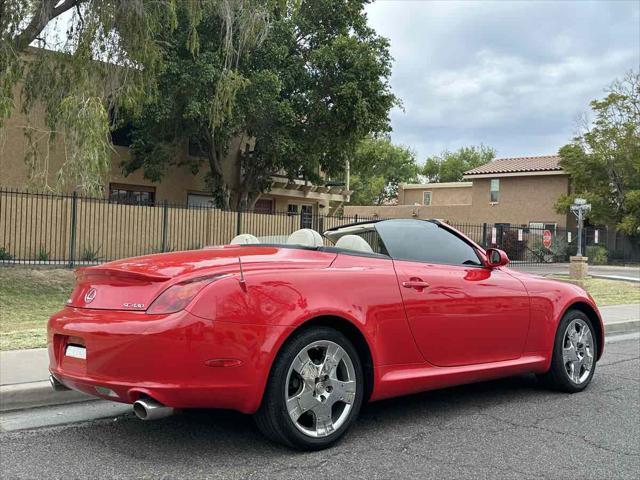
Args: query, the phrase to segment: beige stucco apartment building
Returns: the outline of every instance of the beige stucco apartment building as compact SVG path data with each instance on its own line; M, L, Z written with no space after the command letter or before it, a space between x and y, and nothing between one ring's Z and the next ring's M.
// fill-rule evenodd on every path
M399 189L398 206L347 206L344 211L348 215L378 216L384 218L414 217L419 218L438 218L454 223L484 223L534 226L544 228L567 227L568 215L555 212L555 204L560 196L569 192L569 175L560 168L558 155L533 157L502 158L466 172L463 182L422 184L402 184Z
M153 204L166 201L172 204L196 206L213 204L213 200L205 185L206 166L196 176L184 167L171 167L161 182L156 183L144 178L141 169L125 177L122 172L121 164L130 154L127 142L114 135L113 152L111 156L111 170L104 183L105 196L116 202L127 203L148 203ZM34 185L36 189L45 184L52 186L56 184L56 175L65 160L64 144L60 138L50 145L47 140L47 129L44 123L44 112L33 111L29 119L22 113L19 104L0 130L0 189L25 189L34 186L30 178L30 169L24 159L30 147L24 134L26 128L31 129L34 138L39 140L40 161L48 164L47 175ZM299 179L290 181L285 175L273 174L270 189L257 200L254 209L262 213L286 212L312 214L330 214L350 199L350 192L347 185L314 185ZM232 157L243 155L251 142L248 138L239 135L232 143L228 155ZM236 180L239 162L233 161L222 162L230 169L224 176ZM185 161L191 155L189 145L185 145L176 161ZM69 194L74 189L70 186L61 190ZM19 99L21 94L17 88L14 98Z

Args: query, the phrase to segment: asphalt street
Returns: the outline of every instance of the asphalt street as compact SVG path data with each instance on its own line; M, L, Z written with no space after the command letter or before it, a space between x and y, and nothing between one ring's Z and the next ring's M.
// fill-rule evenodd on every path
M357 424L343 441L332 449L313 453L297 453L267 442L257 431L250 417L231 412L197 410L154 422L142 422L126 414L105 419L32 429L37 418L55 415L56 408L30 413L32 423L24 422L25 429L0 433L0 475L3 479L24 478L256 478L365 478L369 480L380 478L518 478L577 478L612 479L635 478L640 467L640 343L637 339L607 343L605 356L599 364L592 385L582 393L570 395L542 390L532 375L431 392L371 404L365 407ZM19 428L20 421L17 417L12 428Z

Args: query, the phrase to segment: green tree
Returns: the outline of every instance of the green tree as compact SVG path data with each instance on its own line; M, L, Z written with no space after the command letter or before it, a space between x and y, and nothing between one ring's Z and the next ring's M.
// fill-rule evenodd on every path
M97 193L102 189L103 177L110 168L111 145L109 131L117 121L119 110L137 111L145 100L157 93L156 82L158 73L164 70L163 53L159 40L176 28L176 10L179 6L187 15L188 21L184 47L194 53L199 43L198 26L204 14L211 15L213 11L222 21L221 31L229 31L233 20L228 12L256 10L252 1L239 0L0 0L0 128L15 108L15 93L21 91L23 108L26 113L41 105L45 106L46 132L27 124L25 132L30 147L25 157L33 179L46 181L48 173L47 149L37 148L47 139L51 142L59 137L63 140L66 160L58 176L58 187L68 184L86 193ZM59 18L66 13L69 17L66 24ZM29 49L30 44L41 48Z
M496 153L493 148L481 144L478 146L463 147L453 152L446 150L440 154L427 158L422 173L426 177L429 182L453 182L462 181L464 172L485 164L494 159Z
M169 166L178 163L176 151L188 142L197 145L200 156L190 158L185 166L195 173L203 169L207 173L211 190L223 207L250 207L261 192L268 188L271 174L284 170L290 178L302 177L312 182L320 181L320 170L333 177L344 174L344 167L360 140L372 132L387 131L389 122L388 113L397 100L390 90L388 80L392 69L388 42L368 27L363 8L366 0L315 0L274 5L270 12L270 28L266 36L236 57L229 68L220 68L225 64L217 31L218 19L204 15L199 28L198 55L193 55L183 47L186 23L178 10L178 29L162 40L167 69L160 79L160 92L134 120L132 161L124 165L125 173L142 168L146 177L156 181L161 179ZM231 140L243 134L254 145L249 155L229 155ZM212 99L226 98L222 108L212 107ZM231 42L244 46L244 40L233 35ZM225 74L229 81L221 84ZM228 171L239 175L231 178ZM226 162L234 162L233 168Z
M593 123L582 126L582 130L571 143L562 147L559 151L562 167L571 177L572 194L561 196L556 206L559 212L568 212L569 207L576 197L585 197L593 206L588 218L592 222L598 224L616 225L619 230L631 235L640 235L640 77L638 73L630 72L621 80L615 81L609 89L607 96L600 100L593 100L590 104L594 117Z
M350 187L353 191L350 203L356 205L382 205L397 197L399 182L416 182L419 171L415 158L415 153L406 147L394 145L388 137L368 137L359 144L351 161L351 180Z

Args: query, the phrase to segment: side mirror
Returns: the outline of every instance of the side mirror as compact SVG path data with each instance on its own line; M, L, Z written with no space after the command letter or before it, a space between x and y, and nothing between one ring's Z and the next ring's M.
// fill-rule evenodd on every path
M486 250L487 260L489 266L493 268L502 266L507 265L510 261L507 255L503 250L492 248Z

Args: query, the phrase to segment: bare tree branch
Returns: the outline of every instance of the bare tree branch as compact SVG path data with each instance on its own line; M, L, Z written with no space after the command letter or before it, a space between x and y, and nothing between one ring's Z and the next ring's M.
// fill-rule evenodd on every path
M29 23L14 39L14 44L17 51L24 50L33 40L37 39L41 32L51 20L86 0L66 0L56 6L57 0L41 0L40 10L32 17Z

